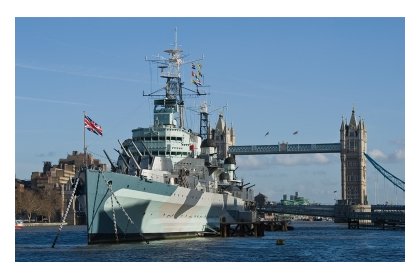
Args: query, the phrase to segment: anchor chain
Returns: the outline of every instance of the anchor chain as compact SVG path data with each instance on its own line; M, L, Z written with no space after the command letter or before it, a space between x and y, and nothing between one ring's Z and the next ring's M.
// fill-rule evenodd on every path
M109 190L112 196L113 198L114 196L116 203L117 201L118 206L120 207L130 223L134 225L134 223L128 214L125 210L123 206L121 205L112 189L112 185L106 179L102 173L103 178L106 183Z
M113 215L114 233L115 231L116 242L119 242L118 235L118 231L116 221L115 211L113 203L113 198L111 195L111 204Z
M127 218L128 220L125 232L126 231L130 222L133 226L134 224L134 223L124 208L120 203L117 198L113 190L112 189L112 184L107 180L102 172L101 173L104 180L107 185L109 192L110 190L111 196L111 204L113 212L114 226L114 230L117 231L116 224L115 211L113 205L113 200L112 198L114 198L118 205L122 210L124 214ZM148 242L145 237L140 233L139 234L142 239L146 241L146 244L149 244L149 240ZM118 237L116 232L116 237L118 243Z
M79 178L80 172L77 177L77 179L74 185L74 188L65 213L63 217L63 219L60 225L59 230L53 242L52 247L53 249L55 245L57 241L62 229L65 222L72 203L75 196L75 195L79 181Z

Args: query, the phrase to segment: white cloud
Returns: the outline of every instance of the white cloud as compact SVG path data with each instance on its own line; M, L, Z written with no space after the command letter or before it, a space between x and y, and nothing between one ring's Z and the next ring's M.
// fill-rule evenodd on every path
M100 78L98 79L116 80L130 82L138 83L141 82L141 81L142 80L123 77L112 76L108 75L92 74L85 71L74 71L62 70L53 68L38 66L29 65L25 64L21 64L17 63L16 67L33 70L40 71L45 71L59 73L70 75L85 77Z
M392 157L396 160L404 160L405 158L405 149L400 149L396 151L392 154Z
M246 170L246 169L250 170L254 170L265 169L267 164L266 157L262 156L259 157L254 155L248 155L244 156L237 156L236 161L237 159L237 165L242 169Z
M291 166L298 165L322 164L324 164L329 163L329 159L325 155L321 154L307 154L303 155L275 155L272 162L277 165Z
M377 160L386 160L388 157L385 153L378 149L375 149L367 153L374 159Z
M285 155L269 155L271 156L263 155L257 155L237 156L238 166L242 169L257 170L266 169L272 166L290 166L303 165L322 164L326 164L330 162L330 159L326 155L322 154L305 154L295 155L287 154Z
M89 106L88 104L76 102L66 101L49 99L39 98L28 97L22 96L16 96L16 99L31 101L41 102L52 103L65 104L70 105L74 105Z
M273 166L298 166L319 165L323 165L331 163L332 157L325 154L318 153L316 154L307 154L263 155L251 155L237 156L238 167L242 170L260 170L267 169ZM402 148L388 154L378 149L374 149L367 152L371 157L380 163L388 163L402 161L405 159L405 150Z
M405 150L406 149L402 148L392 152L391 154L386 154L382 151L378 149L375 149L368 152L368 156L369 155L374 159L381 162L393 162L405 160Z

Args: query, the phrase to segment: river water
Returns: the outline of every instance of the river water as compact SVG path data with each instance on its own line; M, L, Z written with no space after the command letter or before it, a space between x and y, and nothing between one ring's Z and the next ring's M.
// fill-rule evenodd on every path
M148 244L144 243L111 244L101 245L87 245L85 226L68 226L64 227L54 249L51 246L58 231L58 227L26 227L15 232L15 262L22 262L405 262L405 232L401 230L359 229L348 229L347 225L324 221L320 222L297 222L292 223L295 229L284 232L265 232L265 237L233 237L227 238L213 237L173 240L152 241ZM275 245L278 239L284 240L284 245Z

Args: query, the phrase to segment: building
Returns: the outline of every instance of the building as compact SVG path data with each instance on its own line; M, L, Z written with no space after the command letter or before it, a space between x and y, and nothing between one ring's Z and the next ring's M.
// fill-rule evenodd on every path
M267 202L267 196L264 195L260 193L254 197L254 202L255 200L256 206L257 208L261 208L265 206Z
M349 123L342 121L340 131L341 155L341 171L342 199L340 204L361 205L368 205L366 186L366 159L364 155L367 150L367 131L363 119L356 123L354 107Z
M43 172L32 172L31 179L31 184L34 189L43 189L48 188L60 190L63 186L65 189L70 188L69 182L71 180L69 179L75 176L75 166L71 164L61 164L53 166L50 161L44 161Z
M106 164L101 164L99 160L94 158L90 153L86 154L86 158L84 153L80 153L77 151L73 151L72 154L67 155L67 159L60 159L59 161L59 165L67 164L74 165L77 172L81 167L85 165L85 160L88 167L88 168L101 169L105 171L106 171Z
M50 161L44 161L43 172L32 172L31 179L31 184L33 189L51 189L61 193L62 198L61 213L61 217L63 217L67 206L70 200L73 191L72 184L72 179L77 176L77 173L86 161L88 168L92 168L106 170L106 164L102 164L90 154L85 155L76 151L74 151L64 159L60 159L58 165L52 165ZM76 198L73 202L73 206L69 209L68 218L69 223L77 224L84 223L84 211L83 202L79 202Z
M295 192L295 195L290 195L290 199L287 199L287 194L285 194L284 193L283 198L280 202L281 205L310 205L309 200L299 196L298 192Z
M26 189L30 189L31 187L31 181L29 180L23 180L15 178L15 190L19 191L20 192L24 192L25 190Z

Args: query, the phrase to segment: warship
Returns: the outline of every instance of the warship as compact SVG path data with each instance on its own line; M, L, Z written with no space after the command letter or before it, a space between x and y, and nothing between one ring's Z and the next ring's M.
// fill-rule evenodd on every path
M223 116L219 114L218 127L221 136L215 137L209 128L209 110L205 105L200 108L200 128L198 133L185 126L185 97L206 95L202 71L201 59L186 61L182 50L178 45L176 32L173 48L164 51L166 56L158 56L145 60L156 66L160 76L163 80L162 85L157 91L142 95L153 100L153 124L148 127L139 127L132 130L132 137L119 143L118 160L114 163L104 149L104 152L110 163L110 171L86 167L82 169L75 183L78 188L78 198L85 201L85 208L88 238L88 244L131 241L145 241L170 238L196 237L218 232L221 223L252 222L256 220L256 214L253 210L254 196L252 187L238 179L235 172L237 168L234 156L228 155L226 145L218 150L217 141L226 144L226 127ZM182 67L188 67L191 75L191 89L186 87L182 78Z

